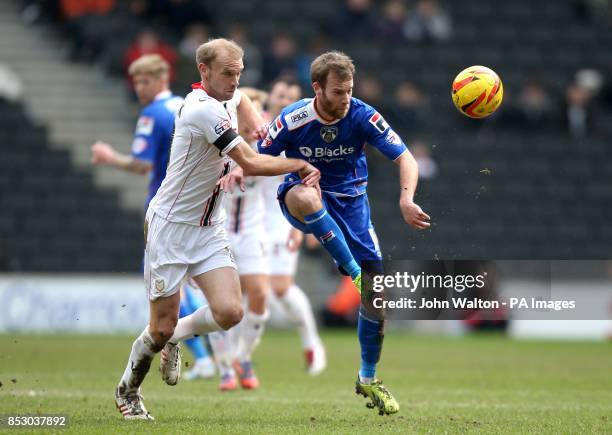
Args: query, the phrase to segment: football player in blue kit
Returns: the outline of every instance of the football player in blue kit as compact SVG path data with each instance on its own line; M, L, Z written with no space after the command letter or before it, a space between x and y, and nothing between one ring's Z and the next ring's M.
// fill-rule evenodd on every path
M110 144L98 141L92 147L92 163L100 165L110 165L126 171L142 175L149 175L150 179L145 209L156 193L166 175L174 126L175 115L184 100L169 91L169 66L161 56L154 54L141 56L129 66L128 72L132 79L135 92L143 108L138 119L133 141L131 155L125 155L115 150ZM193 369L184 375L187 380L214 376L215 366L200 337L195 337L185 341L196 360ZM194 292L187 283L181 291L180 317L189 315L199 308L202 304L198 297L199 292Z
M278 198L283 213L292 225L306 233L313 233L333 258L343 273L350 275L357 288L361 293L362 266L373 264L375 270L365 272L380 272L382 257L371 221L366 189L368 176L366 159L364 151L366 142L398 165L400 190L399 207L405 222L416 229L430 228L429 217L413 200L418 178L418 165L399 136L376 110L364 102L352 97L354 66L350 58L341 52L327 52L316 58L311 65L311 80L316 97L301 100L285 108L270 124L267 137L258 144L260 153L274 155L284 152L286 156L306 160L321 171L320 192L314 188L302 185L298 174L289 174L278 190ZM376 407L381 415L399 412L399 404L376 376L376 365L380 357L383 341L384 320L368 314L362 302L358 320L358 335L361 348L361 364L356 385L356 392L372 400L368 407Z

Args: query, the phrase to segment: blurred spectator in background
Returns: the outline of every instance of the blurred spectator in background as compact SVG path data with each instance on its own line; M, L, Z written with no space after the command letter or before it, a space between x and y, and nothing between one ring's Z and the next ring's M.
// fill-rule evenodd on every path
M64 30L70 35L69 42L70 43L68 56L71 61L92 61L97 57L101 50L111 22L111 14L115 7L115 0L60 0L60 6L62 15L64 19Z
M341 38L349 35L352 37L358 37L371 36L371 32L374 25L371 0L345 0L344 4L340 9L332 22L326 27L331 29L334 35Z
M60 5L58 0L20 0L21 12L21 17L27 24L32 24L40 22L46 22L55 24L60 22L62 17Z
M384 105L383 98L384 93L382 83L373 75L369 74L365 74L358 77L354 84L354 95L355 97L367 102L381 112L385 113L389 112L382 106Z
M595 109L591 93L585 88L576 83L572 83L566 88L564 109L563 112L563 118L566 129L572 138L579 139L586 137L595 130Z
M596 97L600 92L603 86L604 82L603 76L598 70L594 69L587 68L583 68L576 72L575 76L575 80L577 84L586 90L590 93L592 97Z
M181 55L192 60L197 49L200 45L208 41L209 37L209 29L204 23L192 23L186 28L183 36L179 43L179 51ZM193 69L193 63L189 66Z
M296 65L299 83L302 87L307 89L311 88L310 67L311 64L314 59L329 49L327 38L324 34L320 33L310 39L308 46L307 51L298 55Z
M516 114L521 125L532 128L537 127L545 127L550 125L553 115L553 110L551 100L542 86L537 80L527 80L524 85L517 100Z
M192 23L186 28L183 36L178 44L178 57L176 69L176 79L172 87L175 93L182 96L189 92L190 86L194 81L193 66L195 61L194 54L199 46L209 40L209 29L204 23Z
M392 42L397 43L404 40L403 29L407 14L406 6L402 0L387 0L383 8L383 13L379 25L379 33L386 42Z
M279 32L274 37L267 52L264 56L263 79L266 84L280 76L297 78L296 56L297 52L296 44L294 38L288 32Z
M174 30L179 34L189 25L195 23L203 23L209 26L213 26L212 17L206 6L207 1L197 0L151 0L152 14L156 17L167 27Z
M450 17L439 5L437 0L419 0L415 9L410 11L403 30L406 38L413 41L440 41L449 39L452 34L452 25Z
M575 19L584 23L588 23L598 18L610 19L611 15L612 2L608 0L573 0L570 4Z
M263 58L260 49L250 41L247 28L239 24L235 24L230 29L228 33L228 37L240 45L244 51L243 61L245 68L241 76L240 82L242 86L255 86L259 84L262 78Z
M124 56L124 66L126 71L131 63L145 54L159 54L170 66L170 82L172 83L176 76L176 70L178 57L177 53L173 47L161 41L153 30L149 29L145 29L139 33L135 40L126 50Z
M5 65L0 63L0 101L8 101L15 102L21 100L23 95L23 84L21 78L12 69Z
M426 143L421 140L414 140L409 146L412 153L419 166L419 179L426 180L434 179L438 173L438 165L432 157L431 154L431 149Z
M602 102L605 104L608 110L612 110L612 58L608 65L607 71L604 75L604 82L602 86L601 95Z
M390 121L404 136L408 135L408 137L402 137L405 141L410 139L421 132L430 124L431 112L431 108L429 102L417 85L409 81L404 81L397 86L394 97L394 103L390 111Z

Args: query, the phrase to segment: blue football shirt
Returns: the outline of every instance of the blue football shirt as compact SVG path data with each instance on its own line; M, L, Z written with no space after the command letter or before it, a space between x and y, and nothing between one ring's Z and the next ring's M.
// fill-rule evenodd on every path
M165 176L168 163L174 127L174 118L183 101L180 97L174 95L169 91L165 91L156 96L153 102L144 107L138 120L132 145L132 157L149 162L153 165L150 175L149 190L146 205L154 197Z
M263 154L276 155L285 152L286 157L304 159L321 171L320 187L324 191L337 196L357 196L365 193L368 177L366 157L364 152L366 143L376 148L389 159L394 160L406 151L406 146L398 134L387 124L382 116L372 107L357 98L352 98L348 113L344 118L328 123L321 119L315 108L315 99L308 98L299 101L285 108L277 118L270 124L267 137L258 143L259 152Z

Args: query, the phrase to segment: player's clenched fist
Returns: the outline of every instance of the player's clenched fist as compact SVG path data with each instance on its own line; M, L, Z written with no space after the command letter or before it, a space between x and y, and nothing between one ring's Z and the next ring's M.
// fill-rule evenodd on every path
M115 151L112 146L104 142L99 141L91 146L92 154L92 164L110 164L114 159L115 155Z

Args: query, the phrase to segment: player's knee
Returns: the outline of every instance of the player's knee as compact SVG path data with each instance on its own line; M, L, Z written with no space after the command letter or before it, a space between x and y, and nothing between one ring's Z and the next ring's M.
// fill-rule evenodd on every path
M294 196L296 204L303 215L313 213L321 209L322 203L317 191L311 187L305 187L296 192Z
M255 305L259 306L261 305L265 305L268 292L266 287L255 287L249 291L248 295L249 301L249 305Z
M224 330L227 330L238 324L242 319L244 315L244 311L241 304L237 304L235 305L229 306L223 309L219 314L217 322Z
M274 294L279 298L283 298L286 294L288 290L288 286L279 286L281 287L277 287L273 288Z
M161 350L174 333L176 325L178 319L165 319L149 327L149 331L155 343L157 350Z

